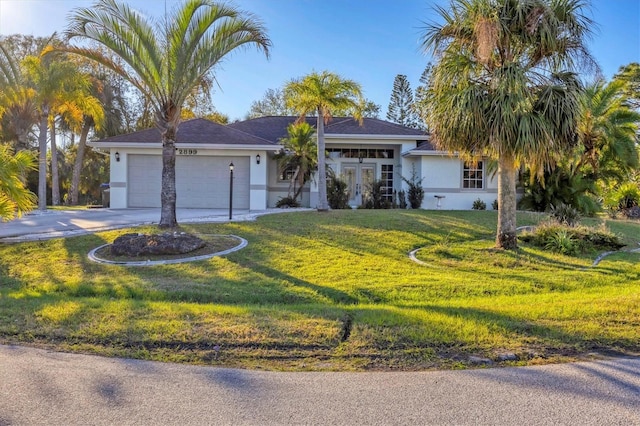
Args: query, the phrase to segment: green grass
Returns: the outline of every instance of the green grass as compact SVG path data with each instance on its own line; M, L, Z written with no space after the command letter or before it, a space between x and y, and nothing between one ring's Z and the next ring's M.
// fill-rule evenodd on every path
M87 259L88 251L132 230L121 230L65 239L0 246L0 342L26 344L109 355L237 367L294 370L348 370L458 368L466 366L470 355L494 358L507 351L518 355L517 365L579 358L584 353L640 353L640 253L621 253L605 258L596 268L589 268L596 254L568 257L525 245L513 253L492 249L497 214L492 211L454 212L432 211L356 211L290 213L263 217L255 222L185 225L184 231L202 234L234 234L249 240L247 248L226 256L191 263L137 268L96 264ZM607 221L606 226L635 248L640 240L640 224L626 221ZM520 213L518 225L539 224L546 216ZM418 256L426 266L409 261L408 251L421 247ZM605 219L590 219L590 225L600 225ZM155 228L145 227L136 232L153 232Z

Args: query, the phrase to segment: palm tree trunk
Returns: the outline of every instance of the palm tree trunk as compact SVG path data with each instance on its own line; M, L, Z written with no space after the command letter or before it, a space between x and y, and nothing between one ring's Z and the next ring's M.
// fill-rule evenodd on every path
M51 150L51 172L52 201L52 206L60 206L60 195L59 176L58 159L57 155L56 134L55 119L52 123L50 131L51 137L50 136Z
M516 173L515 162L511 156L504 155L499 158L498 179L498 221L496 237L496 247L511 250L517 249L516 222Z
M85 121L78 144L76 156L72 175L72 179L70 191L71 205L78 205L79 199L79 181L85 153L86 141L91 125Z
M177 228L176 210L176 206L175 157L175 142L177 129L173 123L167 123L167 127L162 136L163 144L162 157L163 161L161 199L161 215L159 225L160 228Z
M317 127L317 147L318 179L318 198L317 211L329 211L327 196L326 175L325 147L324 132L324 118L321 110L318 108Z
M47 149L48 112L48 107L43 107L43 109L40 117L39 130L39 135L38 139L39 143L38 180L38 210L45 211L47 207L46 201L47 189L46 181L47 173L47 163L46 159Z

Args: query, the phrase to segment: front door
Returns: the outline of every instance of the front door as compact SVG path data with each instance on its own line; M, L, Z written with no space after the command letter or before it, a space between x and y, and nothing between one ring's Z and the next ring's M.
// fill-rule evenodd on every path
M371 164L342 164L342 173L344 178L347 183L347 189L349 197L349 206L358 206L362 205L371 190L371 186L375 179L375 165Z

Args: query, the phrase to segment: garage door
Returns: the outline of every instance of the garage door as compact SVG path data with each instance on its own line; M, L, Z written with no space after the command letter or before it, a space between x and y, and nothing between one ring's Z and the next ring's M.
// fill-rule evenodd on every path
M249 169L249 157L176 156L176 179L177 207L186 208L228 208L229 198L229 163L234 162L233 208L249 209L250 188ZM160 156L144 155L128 155L128 207L160 207L160 199L162 160Z

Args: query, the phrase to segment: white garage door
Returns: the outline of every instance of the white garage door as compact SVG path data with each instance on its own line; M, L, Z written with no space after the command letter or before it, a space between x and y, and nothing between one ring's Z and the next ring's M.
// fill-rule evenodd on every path
M176 156L176 179L177 207L186 208L229 208L229 163L234 162L233 207L239 209L249 209L250 188L249 169L249 157ZM162 160L160 156L155 155L128 155L128 207L160 207L160 199Z

